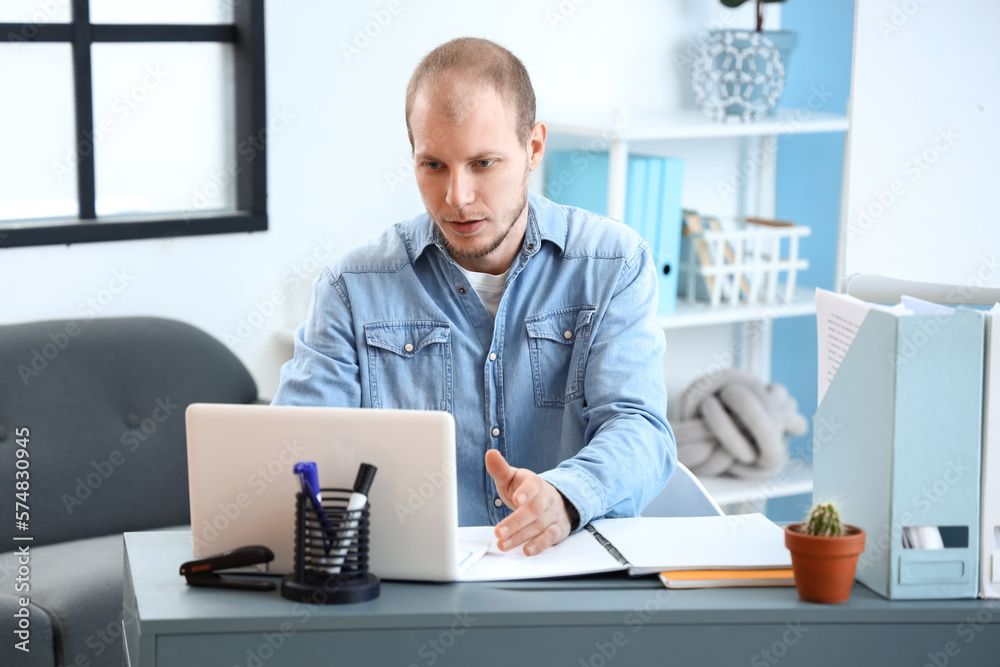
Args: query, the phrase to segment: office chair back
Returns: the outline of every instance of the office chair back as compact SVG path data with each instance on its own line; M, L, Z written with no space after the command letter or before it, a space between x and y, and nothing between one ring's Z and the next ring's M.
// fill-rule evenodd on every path
M679 461L676 468L667 484L661 492L642 512L643 517L675 517L722 516L724 512L693 473Z

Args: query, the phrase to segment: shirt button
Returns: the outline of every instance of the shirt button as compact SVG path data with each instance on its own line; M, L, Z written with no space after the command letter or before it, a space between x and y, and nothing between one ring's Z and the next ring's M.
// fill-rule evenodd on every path
M535 245L534 243L528 243L527 245L527 249L530 250L534 249Z
M404 350L407 352L411 352L414 350L414 346L412 344L408 343L404 345Z
M564 340L565 339L569 340L573 337L573 333L568 330L563 333Z
M492 430L492 434L495 438L496 437L500 435L500 429L498 428L493 428Z
M466 294L467 291L465 287L464 286L460 286L458 289L459 293L463 295Z
M497 359L497 355L495 353L491 353L489 357L489 358L491 361L495 361Z
M503 505L503 501L499 498L495 498L493 502L494 506L498 508L502 506Z

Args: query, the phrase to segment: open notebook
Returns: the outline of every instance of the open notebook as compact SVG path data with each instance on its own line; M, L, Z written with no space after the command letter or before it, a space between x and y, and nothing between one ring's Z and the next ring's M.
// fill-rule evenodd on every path
M783 530L759 513L729 516L603 519L595 521L562 542L532 557L525 556L521 548L503 553L497 548L492 526L459 528L461 562L459 581L490 581L566 577L626 570L632 577L677 570L778 569L791 567L790 554L785 547Z

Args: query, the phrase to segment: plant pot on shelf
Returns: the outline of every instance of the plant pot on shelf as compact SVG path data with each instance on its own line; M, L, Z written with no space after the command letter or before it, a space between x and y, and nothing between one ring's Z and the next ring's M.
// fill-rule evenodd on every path
M794 578L799 597L804 601L822 603L840 603L848 600L853 586L858 558L864 549L865 531L855 526L845 524L842 536L830 537L809 535L802 532L806 523L797 523L785 527L785 544L791 553Z
M703 112L716 121L734 120L753 121L770 114L776 106L784 87L790 54L797 42L797 32L786 31L720 30L710 33L692 67L692 82L696 103Z

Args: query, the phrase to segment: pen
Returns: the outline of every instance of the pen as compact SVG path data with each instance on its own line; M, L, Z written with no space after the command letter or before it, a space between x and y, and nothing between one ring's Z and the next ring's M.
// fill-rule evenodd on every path
M346 509L348 513L362 510L366 506L368 493L377 469L373 464L361 463L353 488L353 492L349 498ZM343 535L339 542L339 549L334 553L336 557L330 570L331 573L339 573L352 539L355 535L358 523L356 519L349 522L343 531Z
M332 526L329 522L322 507L322 500L316 463L311 461L296 463L292 471L299 476L303 493L308 497L325 529L324 548L325 553L329 554L332 543L334 531Z

